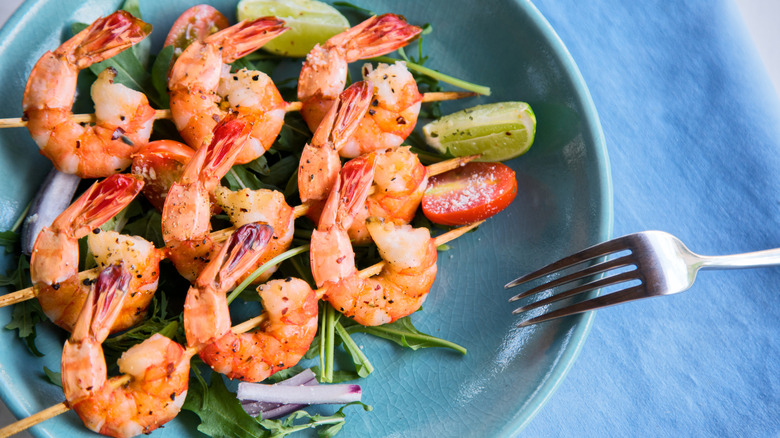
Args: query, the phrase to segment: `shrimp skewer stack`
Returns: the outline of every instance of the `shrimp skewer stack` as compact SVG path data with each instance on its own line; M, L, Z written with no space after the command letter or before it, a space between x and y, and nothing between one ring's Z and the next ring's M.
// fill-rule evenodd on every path
M126 305L112 330L116 331L128 328L142 319L157 285L159 271L158 264L163 255L142 238L122 237L109 232L97 232L100 226L129 204L140 191L144 183L137 177L116 174L94 184L57 218L50 227L43 228L34 243L30 269L35 292L43 310L54 323L71 332L84 302L89 282L79 278L78 267L79 254L77 240L91 232L90 245L100 266L107 266L121 260L125 260L133 272L133 280L131 284L132 297L125 300Z
M58 170L85 178L103 177L119 172L131 164L130 155L149 141L155 112L149 105L146 96L112 81L117 72L110 69L102 72L92 87L92 94L96 109L97 125L82 125L72 118L71 108L76 90L76 79L80 70L111 57L146 37L151 31L151 26L123 11L99 19L67 41L53 52L47 52L34 66L25 88L23 100L23 109L29 132L43 155L50 159Z

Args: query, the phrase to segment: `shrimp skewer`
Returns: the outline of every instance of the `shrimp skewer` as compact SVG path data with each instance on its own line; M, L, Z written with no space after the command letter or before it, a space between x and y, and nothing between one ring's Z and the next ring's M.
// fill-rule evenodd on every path
M101 345L108 335L116 317L121 314L122 303L126 296L131 274L120 265L114 265L102 271L91 290L71 336L63 348L61 367L64 393L67 402L90 430L118 438L135 436L144 433L149 433L169 421L177 415L185 399L188 386L189 362L193 353L166 337L156 334L126 351L118 361L120 370L130 378L121 377L107 378L107 369ZM128 380L120 385L111 381Z
M442 91L444 92L429 92L423 93L422 103L456 100L468 97L473 97L479 94L471 92ZM4 128L27 127L28 121L24 118L15 117L17 118L0 118L0 129ZM92 114L73 114L71 117L74 122L79 123L96 123L97 119L94 113ZM170 109L159 109L154 111L154 120L163 119L172 119L172 115ZM285 113L301 111L302 103L297 101L288 102L284 108Z
M224 188L217 188L216 193L218 202L229 216L234 226L222 230L214 231L209 234L209 239L217 243L224 242L235 231L236 227L251 222L267 218L266 222L271 223L274 227L274 236L286 235L285 231L291 228L287 218L288 209L292 209L292 218L296 219L308 214L311 209L312 204L304 204L294 207L290 207L280 202L280 193L267 190L243 190L236 192L232 192ZM34 298L36 293L35 288L31 287L0 296L0 308ZM469 156L444 161L428 166L427 173L431 176L456 168L477 157ZM353 234L357 228L362 223L365 212L359 212L349 230L350 238L354 241L358 235L360 239L367 233ZM97 268L84 271L78 273L78 282L90 281L94 279L98 272ZM369 191L368 203L372 197L377 190L377 185L373 185ZM277 238L270 243L268 247L279 246L281 238ZM321 206L314 217L317 223L321 212ZM144 184L145 189L149 183ZM265 260L266 256L260 259Z
M97 125L83 125L73 120L71 109L76 89L76 79L80 70L111 57L146 37L151 31L151 26L123 11L119 11L99 19L67 41L53 52L47 52L34 66L26 85L22 104L27 127L41 154L49 158L58 170L85 178L104 177L118 172L130 165L130 155L148 141L155 111L149 106L146 96L112 81L117 72L109 68L102 72L91 88L96 110Z
M249 245L245 242L268 242L273 232L267 225L250 227L246 232L251 231L262 237L242 238L239 233L253 225L245 225L236 232L202 273L188 292L184 308L184 322L188 345L198 349L201 359L213 369L231 378L259 382L279 370L295 365L306 352L317 330L318 308L314 291L304 281L297 279L273 280L257 288L263 303L265 319L257 331L237 334L230 329L230 320L226 292L234 286L237 280L256 264L256 260L264 253L264 248Z
M22 431L32 426L69 410L68 402L64 402L46 409L36 414L16 422L10 425L0 429L0 437L5 437ZM435 246L442 245L451 241L470 231L485 222L481 221L469 225L456 228L433 239ZM264 313L233 327L232 331L237 334L244 333L264 323L267 317ZM380 273L387 263L385 261L381 261L373 265L356 273L359 278L369 278ZM128 381L129 377L124 375L119 378L108 381L114 386L119 387ZM328 291L327 287L315 290L315 298L318 300L323 298ZM198 349L190 347L186 351L195 354Z
M39 234L34 245L30 263L31 278L36 295L44 312L54 323L71 332L86 297L84 281L80 281L78 273L78 239L96 229L123 209L140 192L143 182L138 178L126 175L114 175L94 184L57 218L50 227L44 227ZM155 265L161 259L154 250L139 251L137 256L119 248L120 253L133 258L135 273L142 277L133 283L133 287L146 290L127 301L128 305L114 330L126 329L144 315L137 310L145 309L152 295L147 292L156 288L157 272ZM104 263L110 263L108 253L98 250ZM104 248L113 248L109 242Z
M252 129L252 124L229 114L214 129L214 134L210 144L198 150L184 168L180 181L172 185L167 195L162 213L162 232L168 257L174 264L181 275L191 281L195 279L216 250L216 244L209 236L211 209L210 196L219 184L219 180L226 174L235 161Z
M307 56L300 73L298 85L298 100L302 102L302 115L313 133L316 129L346 85L348 63L383 55L404 46L422 32L421 28L407 24L403 17L391 13L372 17L357 25L331 38L324 45L316 45Z
M242 164L253 160L263 154L272 144L282 127L286 104L270 78L262 72L244 70L231 74L228 64L257 49L273 38L286 31L284 22L273 17L262 17L251 21L244 21L208 36L202 41L196 41L189 45L176 60L171 70L168 83L172 116L177 128L187 144L196 149L209 142L216 124L230 111L236 112L254 126L242 153L235 162Z

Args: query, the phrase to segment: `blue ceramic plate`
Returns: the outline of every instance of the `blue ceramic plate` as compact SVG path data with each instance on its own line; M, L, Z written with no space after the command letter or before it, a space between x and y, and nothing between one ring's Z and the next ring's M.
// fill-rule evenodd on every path
M574 62L552 28L529 1L461 2L456 6L448 0L422 2L379 0L358 0L358 4L374 11L402 13L413 23L431 23L435 31L425 38L430 66L464 79L491 86L492 96L444 105L445 113L480 103L507 100L529 101L538 116L537 140L529 153L508 163L517 171L520 190L514 204L476 231L453 243L453 249L440 255L439 275L422 312L412 316L419 329L466 346L468 355L437 349L410 351L374 338L355 335L377 371L362 382L365 402L374 406L373 413L350 407L342 436L510 436L519 431L544 404L570 368L588 332L591 316L579 316L520 330L507 300L513 293L502 288L507 281L542 264L609 237L612 211L609 170L604 141L592 101ZM25 79L41 54L60 45L73 21L89 22L118 8L121 1L29 0L0 31L0 96L4 97L0 117L19 117ZM33 358L10 330L0 330L0 394L15 415L25 417L64 400L60 389L44 382L42 367L58 370L64 333L44 324L38 335L37 347L47 355ZM51 165L37 151L25 128L0 130L0 229L10 228L29 201ZM140 0L143 17L154 25L153 51L158 51L172 21L193 2ZM37 436L70 436L87 433L74 413L67 413L31 429ZM190 414L183 414L154 436L179 436L195 433ZM210 2L234 20L235 0L223 0ZM9 321L11 311L0 308L0 323ZM10 256L2 254L2 268L10 268Z

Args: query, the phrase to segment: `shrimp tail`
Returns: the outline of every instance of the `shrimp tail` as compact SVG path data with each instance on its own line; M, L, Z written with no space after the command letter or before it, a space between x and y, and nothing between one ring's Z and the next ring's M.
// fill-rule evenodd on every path
M273 229L270 225L258 223L251 223L242 226L235 231L221 249L213 261L202 271L197 280L197 284L205 288L208 283L214 282L218 291L226 291L232 288L240 277L250 268L251 268L263 253L273 234Z
M221 120L214 128L210 144L206 147L200 147L185 168L182 174L181 184L187 184L200 180L208 185L209 181L215 187L217 182L224 176L233 165L237 156L241 152L243 144L251 132L252 124L232 113Z
M120 10L106 17L101 17L58 48L54 55L67 56L79 70L112 57L147 37L152 32L152 25L145 22L124 11Z
M333 201L329 198L323 210L321 217L325 223L339 223L344 229L348 229L358 212L363 209L372 185L376 162L376 155L372 153L349 161L342 168L338 182L334 189L337 193Z
M420 27L408 24L404 17L396 14L385 14L372 17L346 31L331 38L327 43L331 45L345 47L345 57L348 63L363 59L384 55L406 45L423 31Z
M219 42L222 46L222 58L227 63L231 63L252 52L258 49L274 38L290 29L285 27L285 21L272 17L260 17L253 20L246 20L213 34L205 39L205 43ZM229 43L221 44L228 41Z
M369 107L373 91L366 81L358 81L340 93L339 98L331 108L314 133L312 144L323 145L329 143L333 144L334 149L339 150L349 139L358 127Z
M131 273L121 264L109 266L100 272L93 286L90 290L81 313L71 334L71 339L78 340L89 338L94 339L99 345L106 339L115 320L119 316L131 279Z
M133 175L115 174L103 180L95 183L60 215L54 221L51 228L55 230L69 230L76 239L83 237L90 231L100 226L114 216L128 205L142 189L144 184L142 179Z

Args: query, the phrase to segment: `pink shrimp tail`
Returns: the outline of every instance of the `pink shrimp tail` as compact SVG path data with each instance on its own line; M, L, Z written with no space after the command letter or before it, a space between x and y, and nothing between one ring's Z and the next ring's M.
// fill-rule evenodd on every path
M187 184L199 180L207 184L209 191L229 170L242 150L243 146L251 132L252 124L234 114L230 114L224 118L215 126L210 144L206 147L200 147L185 168L182 174L181 184Z
M331 195L325 205L320 220L320 225L339 223L344 229L348 229L358 212L363 209L373 181L376 162L376 155L372 153L349 161L343 167L334 189L335 195Z
M143 188L144 184L142 179L133 175L119 174L114 174L103 180L95 183L60 215L54 220L51 229L69 230L76 239L84 236L90 231L100 226L127 206Z
M361 81L353 84L342 92L337 100L319 125L313 136L312 144L323 145L329 142L333 144L334 149L339 150L349 139L358 127L370 105L372 94L372 89L367 82Z
M403 16L392 14L385 14L372 17L346 31L331 38L327 43L329 45L345 47L345 57L348 63L363 59L384 55L406 45L422 32L422 28L408 24Z
M222 47L222 58L227 63L231 63L252 52L258 49L274 38L290 29L285 27L285 21L273 17L262 17L252 20L245 20L235 25L220 31L206 38L205 43L218 42Z
M263 253L273 234L273 229L270 225L258 223L251 223L242 226L234 232L220 250L215 258L200 274L197 281L198 285L204 287L213 281L218 284L217 291L226 291L232 288L236 282L248 269L252 268Z
M106 17L100 18L58 48L54 53L59 56L73 56L72 61L80 69L112 57L147 37L152 32L152 26L125 11L118 11Z
M122 305L126 295L131 277L131 273L123 266L123 264L109 266L101 271L89 293L71 335L71 339L78 340L89 337L101 344L107 337L114 322L122 309Z

